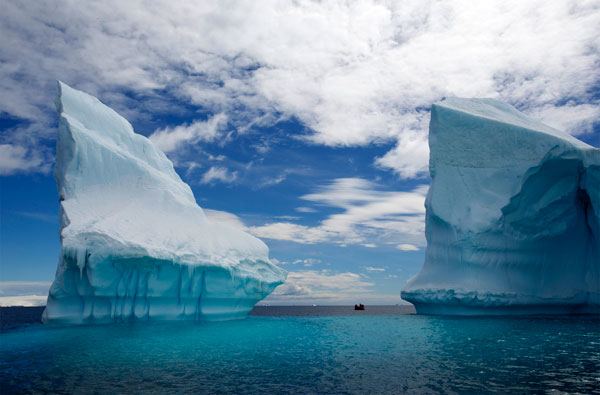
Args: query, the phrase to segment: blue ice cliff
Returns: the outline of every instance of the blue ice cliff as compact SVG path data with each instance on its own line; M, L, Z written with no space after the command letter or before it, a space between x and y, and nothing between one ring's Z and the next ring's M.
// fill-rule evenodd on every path
M600 151L571 136L529 118L511 106L491 99L470 99L448 98L432 106L429 138L431 185L426 201L426 231L427 245L425 263L421 271L407 283L401 297L414 304L418 313L447 314L543 314L600 313Z
M51 286L43 321L73 324L137 320L217 320L244 317L258 301L266 296L285 280L286 273L269 262L267 246L260 240L244 232L219 223L211 222L197 204L190 188L176 173L170 160L147 138L135 133L129 122L94 97L59 83L59 94L56 104L60 115L54 175L57 183L60 203L60 236L62 245L56 277Z

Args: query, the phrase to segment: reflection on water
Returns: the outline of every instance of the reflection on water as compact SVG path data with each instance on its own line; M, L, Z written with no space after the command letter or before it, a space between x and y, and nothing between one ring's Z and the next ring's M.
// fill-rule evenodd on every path
M267 393L292 392L343 393L420 392L468 393L548 391L554 390L587 393L600 391L600 320L592 318L462 318L404 315L301 317L251 317L241 321L209 323L124 324L93 327L57 328L35 325L8 331L0 335L0 367L3 392L136 393L143 391L166 393L174 392Z

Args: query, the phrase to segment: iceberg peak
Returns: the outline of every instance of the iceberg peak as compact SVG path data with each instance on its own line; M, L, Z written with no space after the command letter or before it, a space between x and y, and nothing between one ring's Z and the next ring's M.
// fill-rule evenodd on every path
M54 172L60 200L60 235L62 247L56 278L51 287L44 316L45 322L63 322L76 323L139 319L221 319L242 317L259 301L285 280L286 273L268 261L268 247L254 236L220 223L210 221L196 202L190 187L181 180L172 163L148 138L135 133L130 123L95 97L74 89L59 81L59 93L56 103L60 117L58 130L56 163Z

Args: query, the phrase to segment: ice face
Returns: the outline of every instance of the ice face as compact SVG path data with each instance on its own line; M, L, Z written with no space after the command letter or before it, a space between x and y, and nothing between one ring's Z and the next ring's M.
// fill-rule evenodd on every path
M430 129L430 170L432 182L426 201L426 237L428 242L424 268L406 284L401 296L414 304L418 313L453 314L475 314L600 313L600 151L564 133L532 120L509 105L490 99L470 99L448 98L432 106Z
M260 240L244 232L219 223L211 222L197 204L191 190L176 173L170 160L145 137L135 133L129 122L95 98L59 82L59 94L56 104L60 116L58 132L55 174L60 199L60 233L62 248L55 280L51 287L44 316L44 322L87 323L126 320L223 319L244 317L254 305L285 280L286 273L269 262L267 246Z

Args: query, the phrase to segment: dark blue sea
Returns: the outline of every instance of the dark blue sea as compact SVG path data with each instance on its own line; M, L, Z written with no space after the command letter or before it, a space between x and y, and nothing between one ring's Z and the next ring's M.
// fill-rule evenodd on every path
M405 307L369 307L363 312L356 312L350 307L257 307L246 320L222 322L144 323L78 327L48 327L35 322L41 310L2 310L2 332L0 336L0 390L1 394L20 393L134 394L143 393L234 393L238 394L303 393L343 394L354 393L600 393L600 319L587 317L447 317L414 315Z

